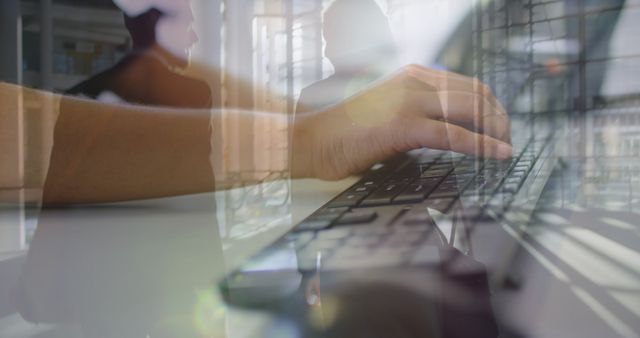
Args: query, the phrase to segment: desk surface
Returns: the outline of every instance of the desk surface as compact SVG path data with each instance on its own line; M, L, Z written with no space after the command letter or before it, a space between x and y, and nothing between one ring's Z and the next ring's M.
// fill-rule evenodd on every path
M290 328L272 314L223 307L214 283L242 261L285 233L290 227L351 183L353 179L342 182L293 181L291 202L251 207L251 214L244 214L241 207L233 205L238 193L248 196L246 190L113 205L42 210L26 257L13 255L2 262L2 303L16 304L12 313L5 310L0 319L0 337L80 337L88 333L98 337L117 336L142 336L146 333L180 332L174 336L251 337L261 336L280 337ZM640 160L636 158L591 158L569 159L554 175L548 185L530 224L511 224L514 230L522 230L519 236L521 248L513 267L509 284L480 296L490 299L491 316L503 333L528 337L637 337L640 331L640 229L637 221L640 210L639 176L628 174L640 170ZM457 319L464 323L474 322L468 313ZM277 190L279 186L270 186L261 191ZM486 313L476 317L484 321ZM406 289L417 287L409 282Z
M243 220L253 219L262 212L267 215L259 218L259 222L245 222L230 214L227 208L237 195L248 194L255 190L268 190L271 184L213 193L135 202L36 211L15 207L0 208L0 229L2 236L0 251L0 337L35 337L47 332L46 337L73 337L82 334L74 322L78 314L72 307L79 306L90 312L94 304L97 308L108 299L119 298L122 306L128 306L129 300L116 294L134 293L167 278L176 283L170 287L166 285L156 290L168 297L179 298L183 295L211 289L212 282L220 279L246 259L288 231L294 225L355 181L355 177L337 182L324 182L316 180L300 180L289 182L292 196L282 208L259 208ZM29 290L37 289L35 297L47 304L35 314L38 325L25 321L17 312L15 301L16 284L26 285L23 276L36 273L29 278L38 285L27 282ZM215 332L237 326L228 324L239 311L229 311L221 322L217 322ZM56 298L61 293L73 299L74 305L62 310ZM113 280L122 278L132 287L108 289ZM252 336L243 324L241 332L233 333L234 337ZM261 315L254 315L250 323L259 324ZM95 295L87 298L75 296L83 292ZM208 301L218 303L217 295ZM173 270L180 265L182 270Z

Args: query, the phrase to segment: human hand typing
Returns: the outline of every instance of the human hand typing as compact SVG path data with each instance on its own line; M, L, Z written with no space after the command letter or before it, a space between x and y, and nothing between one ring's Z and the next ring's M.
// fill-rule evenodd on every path
M293 177L313 177L331 180L340 179L365 170L374 164L396 154L423 147L449 150L486 157L505 158L511 156L509 120L504 110L488 88L477 80L446 72L427 69L419 66L407 66L389 78L331 108L297 118L293 127L293 161L291 169ZM207 110L181 110L109 104L67 97L55 98L60 103L59 115L55 123L50 161L42 165L49 168L43 198L44 204L96 203L160 197L225 189L224 185L215 186L209 155L218 160L226 158L220 150L229 142L252 140L249 136L221 133L232 139L212 139L210 126L211 112ZM239 112L229 115L242 127L237 130L246 133L256 133L255 120L266 121L282 130L289 128L289 121L280 115ZM17 90L34 100L49 98L50 94L10 85L0 85L0 94L5 93L9 99ZM270 159L286 159L287 147L268 147L260 150L260 154ZM243 163L235 169L241 172L262 172L251 163ZM256 151L253 141L233 147L238 151ZM273 128L265 128L263 138L270 138ZM275 163L280 170L286 170L288 162ZM217 171L218 178L225 174Z
M365 170L374 164L396 154L423 147L452 151L484 157L505 159L511 156L510 127L508 116L489 88L478 80L452 73L411 65L405 67L390 77L368 89L327 110L304 116L298 117L294 127L293 148L293 177L314 177L331 180L340 179Z

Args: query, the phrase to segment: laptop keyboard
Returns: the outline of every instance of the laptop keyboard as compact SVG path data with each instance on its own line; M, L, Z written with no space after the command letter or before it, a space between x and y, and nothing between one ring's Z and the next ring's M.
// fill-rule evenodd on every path
M322 260L323 269L336 269L367 268L408 264L424 264L428 260L438 256L439 243L428 243L443 236L428 235L434 230L432 214L437 211L442 214L453 213L470 221L499 217L506 211L538 160L549 141L530 141L520 147L521 151L508 160L481 160L468 156L446 152L427 152L414 156L405 156L373 167L363 178L308 217L294 228L287 239L295 244L300 271L317 269ZM379 219L384 214L384 221Z

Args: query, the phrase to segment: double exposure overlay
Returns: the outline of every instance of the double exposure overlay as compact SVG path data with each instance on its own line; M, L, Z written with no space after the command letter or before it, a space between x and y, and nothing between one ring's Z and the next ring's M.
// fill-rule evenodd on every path
M640 337L640 49L640 0L1 0L0 11L0 337L227 337L231 338L386 337Z

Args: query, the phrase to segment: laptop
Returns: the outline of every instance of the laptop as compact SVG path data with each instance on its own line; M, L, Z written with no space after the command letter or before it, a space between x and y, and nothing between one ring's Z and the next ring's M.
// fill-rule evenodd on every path
M320 289L348 285L350 280L386 280L393 277L405 283L416 273L444 273L448 278L459 279L474 275L472 285L480 285L480 294L487 295L495 288L509 287L517 284L517 277L510 275L509 268L519 249L519 236L526 225L554 168L559 164L560 141L572 116L584 111L594 104L592 89L586 87L585 64L589 55L601 55L602 42L610 39L616 18L606 24L600 22L590 34L583 33L590 20L585 13L603 9L620 11L625 1L591 2L562 1L532 5L527 1L487 1L471 10L440 54L437 64L449 70L480 78L491 87L511 115L514 158L507 160L483 159L445 151L419 149L378 164L362 174L362 178L295 226L291 231L230 274L218 285L227 303L234 306L292 312L293 304L327 305ZM487 336L495 336L495 326L489 325ZM599 74L588 81L597 84ZM322 321L329 321L325 308ZM479 312L492 312L484 307ZM474 55L464 59L459 55Z

